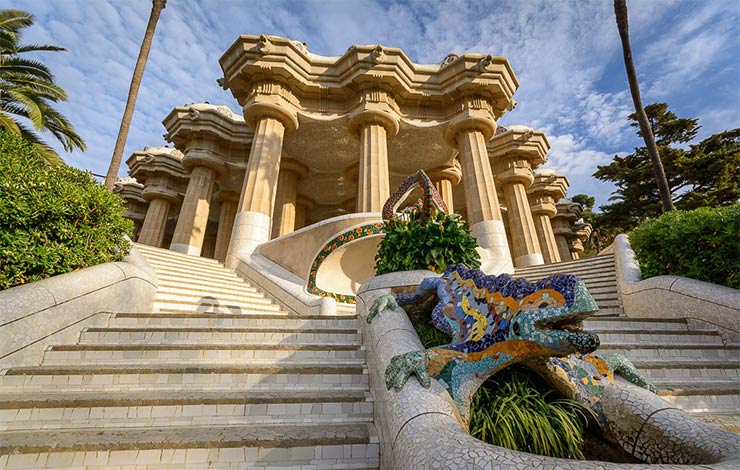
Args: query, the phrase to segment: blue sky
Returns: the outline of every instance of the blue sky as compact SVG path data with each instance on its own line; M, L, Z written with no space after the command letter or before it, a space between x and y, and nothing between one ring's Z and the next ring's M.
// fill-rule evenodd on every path
M147 145L162 145L162 120L172 107L203 100L240 110L233 97L215 84L221 73L217 60L239 34L274 34L306 42L313 53L340 56L351 44L379 44L401 48L417 63L439 63L448 53L476 52L507 56L521 84L515 96L519 106L501 120L501 124L524 124L546 131L552 146L547 165L569 175L572 195L583 192L597 196L597 204L605 204L613 187L590 177L597 165L608 163L614 154L627 153L640 144L626 118L632 107L611 0L549 0L461 1L291 0L170 0L162 14L140 92L124 157ZM88 152L64 155L69 164L104 175L112 152L134 65L150 10L151 0L0 0L0 8L22 8L36 15L37 23L26 32L25 41L58 45L69 49L64 53L47 53L42 56L71 98L58 108L74 123L88 145ZM629 0L631 38L644 104L665 100L679 116L700 118L699 139L740 125L740 0Z

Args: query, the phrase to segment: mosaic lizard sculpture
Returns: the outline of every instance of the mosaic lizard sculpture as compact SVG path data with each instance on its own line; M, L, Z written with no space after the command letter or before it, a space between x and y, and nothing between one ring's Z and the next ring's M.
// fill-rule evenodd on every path
M507 275L491 276L459 264L449 267L441 277L425 279L414 294L385 295L375 300L369 311L367 321L371 322L381 310L403 306L416 306L437 300L431 313L433 324L439 330L452 336L451 343L394 357L386 370L386 386L400 390L413 372L423 386L428 387L433 377L446 388L452 397L465 424L469 423L470 404L474 393L486 379L506 367L521 363L535 370L565 396L581 400L595 411L598 423L608 435L608 424L601 411L600 397L607 383L612 380L614 372L618 372L633 383L648 388L652 387L622 355L590 355L599 345L598 335L581 330L581 321L592 314L598 307L581 280L573 275L555 275L534 283Z

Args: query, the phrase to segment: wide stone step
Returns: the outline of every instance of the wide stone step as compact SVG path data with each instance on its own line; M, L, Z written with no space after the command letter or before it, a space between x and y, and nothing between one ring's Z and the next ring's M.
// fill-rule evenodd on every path
M622 306L620 300L615 298L600 298L594 295L594 300L595 300L600 309L615 308L621 308Z
M689 382L684 380L662 379L656 379L652 381L658 388L658 393L662 398L678 408L691 412L701 412L740 413L740 388L737 380L708 380Z
M603 330L596 328L590 328L589 331L599 335L602 344L607 345L630 343L652 345L656 344L678 346L684 344L702 344L723 346L722 337L714 330L661 331L637 330L623 330L616 332L609 330Z
M134 344L116 345L103 344L97 345L76 345L54 346L44 353L43 365L86 364L170 364L272 364L279 363L283 365L295 363L363 365L365 360L365 349L358 344L253 344L210 344L195 343L191 344L165 345Z
M354 469L377 468L379 463L379 451L377 440L366 423L345 424L291 425L262 426L258 425L157 427L118 429L76 429L33 431L11 431L0 433L0 453L9 454L0 461L7 468L36 468L43 466L98 468L143 468L147 465L166 465L171 468L309 468L318 470L336 468Z
M648 360L679 360L683 361L706 360L735 361L740 360L740 348L737 344L728 346L704 344L683 344L679 345L636 343L612 343L602 342L599 351L618 353L623 354L633 361Z
M157 269L156 274L159 281L177 285L195 285L208 287L215 286L220 286L226 288L235 288L257 292L256 288L235 274L231 273L205 275L189 273L172 272L168 270L161 269Z
M238 279L239 277L234 271L219 267L212 267L200 266L188 263L183 263L175 261L173 262L168 261L164 262L157 260L149 260L149 264L157 271L162 270L172 274L194 274L210 276L228 277L229 278Z
M217 260L211 258L189 255L164 249L158 249L151 247L146 247L141 245L137 245L137 248L148 261L157 260L172 260L207 266L211 266L223 268L223 264Z
M358 329L358 319L345 316L327 316L310 318L294 315L290 316L286 314L268 315L216 314L211 313L201 314L193 313L183 314L165 313L149 314L124 313L111 315L108 325L110 327L144 327L148 326L159 327L252 327L257 328L261 327L274 328L301 329L329 328L338 329Z
M591 318L596 317L620 317L624 315L624 310L620 307L610 307L608 308L601 308L591 316Z
M585 329L590 330L611 331L634 330L640 330L653 332L662 331L688 331L688 324L683 320L646 319L630 318L610 318L596 319L590 318L583 322Z
M216 305L208 302L182 302L160 301L155 297L154 307L155 311L160 312L166 311L169 312L183 313L187 312L194 313L226 313L247 315L268 313L272 312L275 313L284 312L279 305L259 305L241 303L237 304L233 303Z
M646 377L652 380L666 380L681 381L688 384L710 380L732 380L736 381L740 380L740 364L703 361L697 361L694 363L687 363L682 366L675 362L669 363L662 367L651 364L648 366L641 364L638 368ZM738 387L738 393L740 393L740 387Z
M597 256L575 260L561 261L561 262L517 268L517 271L544 269L561 267L566 266L566 267L573 266L593 265L614 263L614 259L613 255L604 255L600 256Z
M543 265L519 269L515 269L516 276L545 276L554 273L582 273L608 271L609 270L614 271L615 265L613 261L600 261L593 263L567 264L559 263L560 264Z
M109 364L70 366L42 366L6 369L0 377L0 387L4 393L63 391L104 391L108 392L123 391L145 391L209 390L248 391L267 390L271 391L346 390L365 390L368 385L367 371L363 366L334 364L296 364L286 365L225 365L221 364L207 365L131 365Z
M175 279L167 277L165 278L158 276L158 288L169 290L184 289L190 291L195 290L216 293L230 294L237 292L241 295L260 296L258 297L267 298L264 294L260 292L254 287L247 283L239 281L234 281L229 284L222 281L215 281L199 280L191 279L184 283L182 278Z
M0 394L0 431L32 429L96 428L167 426L223 425L309 423L351 423L368 422L372 421L373 405L371 396L365 392L269 393L157 392L145 394L140 393L126 394L101 394L80 393L68 398L70 394L32 394L16 395Z
M618 298L618 293L617 288L615 283L614 285L606 286L594 287L589 289L589 293L595 298L599 296L609 296L612 298Z
M155 327L133 328L105 328L91 327L83 330L80 337L80 344L173 344L184 343L207 344L237 343L244 344L326 344L359 344L359 332L355 330L317 330L313 332L300 329L291 331L263 328L259 329L234 327L230 328L163 328Z
M157 294L165 294L183 296L190 298L213 297L220 300L224 299L233 300L243 300L248 302L265 303L271 303L271 300L262 294L251 290L242 290L238 288L215 289L195 286L190 284L184 284L182 283L178 286L169 285L160 283L157 290Z
M267 310L278 310L279 306L272 303L272 301L264 297L242 297L237 293L221 296L207 293L204 295L194 294L172 293L158 290L155 297L155 302L160 303L188 304L198 306L213 306L217 307L222 306L227 306L238 307L248 309L263 308Z

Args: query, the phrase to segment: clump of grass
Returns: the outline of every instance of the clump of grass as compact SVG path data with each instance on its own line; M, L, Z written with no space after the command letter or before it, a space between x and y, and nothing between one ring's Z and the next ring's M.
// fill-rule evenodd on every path
M543 381L528 369L514 368L501 372L488 381L475 393L471 408L470 434L475 437L491 444L511 449L545 456L574 459L583 459L584 434L588 424L588 417L594 415L593 411L579 401L561 398L552 390L547 388Z

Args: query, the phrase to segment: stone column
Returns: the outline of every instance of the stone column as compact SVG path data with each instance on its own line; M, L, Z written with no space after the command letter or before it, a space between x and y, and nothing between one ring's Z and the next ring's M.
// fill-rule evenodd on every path
M214 252L214 258L220 261L224 261L227 254L235 218L237 211L239 198L239 194L231 191L218 191L214 197L214 201L220 203L220 207L217 233Z
M393 109L394 103L392 96L386 91L370 88L360 91L360 104L350 116L349 125L349 132L360 138L360 151L357 202L356 212L381 212L384 204L390 196L387 140L394 137L399 129L398 119Z
M146 181L142 194L142 198L149 203L144 221L139 236L138 242L144 244L156 247L162 247L165 235L165 231L169 213L174 204L179 204L179 194L171 186L172 182L166 174L158 173L153 175Z
M573 235L571 226L580 216L580 212L581 208L579 204L573 202L567 198L563 198L556 204L557 212L552 221L553 230L561 261L569 261L574 259L571 253L570 240Z
M269 98L273 97L280 103L279 96L267 95L260 95L265 101L245 105L244 110L245 121L254 129L254 136L247 167L226 261L227 266L233 268L237 266L241 258L252 253L258 245L269 240L270 236L271 216L273 214L284 134L295 130L298 126L297 116L286 108L269 102Z
M460 164L456 159L453 165L444 167L439 167L429 170L428 175L447 206L450 213L454 213L453 188L460 182L462 175Z
M572 235L569 239L569 246L572 259L576 260L580 258L580 254L584 251L583 243L589 238L592 232L592 226L589 224L581 221L574 224L571 228Z
M462 184L464 185L468 220L471 225L471 234L477 239L480 249L482 265L481 269L488 274L513 273L513 266L507 240L486 145L486 141L491 138L496 128L496 124L490 112L486 107L487 102L481 98L470 97L460 104L464 109L448 124L444 134L447 143L457 148L462 168Z
M150 200L145 219L142 225L138 240L139 243L156 247L161 247L164 239L167 218L172 203L168 199L160 198L155 198Z
M515 267L522 267L545 264L527 194L527 189L534 181L533 168L543 163L549 146L543 133L521 126L513 126L494 136L489 145L493 162L496 182L502 189L507 210L507 219L511 235L511 246Z
M296 199L295 218L295 230L301 229L306 226L306 215L307 211L314 207L315 203L311 200L303 196L298 195Z
M300 179L308 173L308 168L304 165L297 161L284 159L281 164L277 190L275 209L272 225L272 238L276 238L290 233L294 231L296 227L296 210L297 186Z
M564 197L569 186L569 182L565 176L556 174L553 170L542 170L534 176L534 181L527 191L534 223L545 263L556 263L561 261L560 253L550 219L558 213L554 202Z
M202 165L187 166L188 157L187 153L182 165L191 168L190 177L182 206L180 212L170 248L171 250L196 256L200 256L209 215L211 198L215 180L215 172L211 167Z

